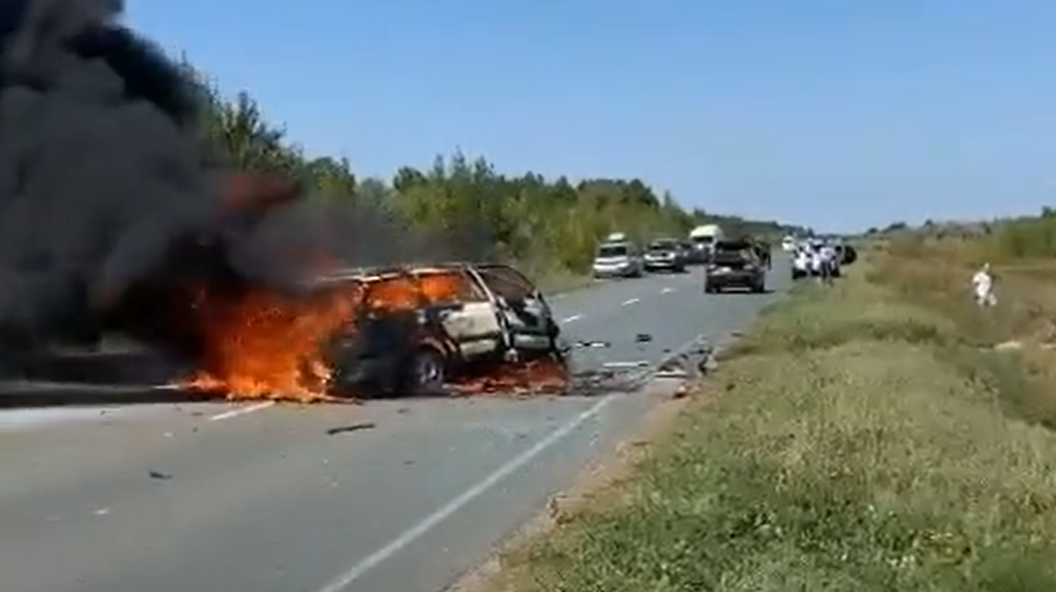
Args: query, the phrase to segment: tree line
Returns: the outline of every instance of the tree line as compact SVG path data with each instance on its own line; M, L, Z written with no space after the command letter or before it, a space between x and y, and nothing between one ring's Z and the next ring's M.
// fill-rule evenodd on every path
M202 141L228 165L244 170L278 171L297 176L317 199L357 202L383 208L412 225L427 230L441 230L467 224L487 229L495 254L516 261L534 273L581 273L587 271L599 240L611 232L623 232L640 241L657 236L684 236L694 226L706 223L720 223L728 233L773 236L795 230L773 221L755 221L682 207L669 192L658 193L642 179L587 179L574 182L565 177L549 178L530 172L515 176L498 172L494 164L483 158L470 159L458 151L449 156L437 156L430 168L402 167L389 179L358 177L348 159L333 157L308 158L300 146L288 138L283 127L267 119L258 103L245 91L228 100L214 83L184 60L183 67L187 76L201 92L199 127Z

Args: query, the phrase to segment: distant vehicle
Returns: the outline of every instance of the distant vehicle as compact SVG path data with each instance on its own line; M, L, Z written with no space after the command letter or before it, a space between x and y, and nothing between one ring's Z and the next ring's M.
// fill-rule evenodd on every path
M678 240L671 238L661 238L653 241L648 246L644 259L644 266L646 271L667 271L681 273L686 271L686 253Z
M781 247L784 252L789 253L794 252L797 244L796 238L791 235L786 235L782 240Z
M854 246L850 244L843 244L841 251L841 261L842 265L851 265L857 260L858 256L857 252Z
M644 276L644 263L642 257L634 243L624 242L605 242L600 245L596 254L593 264L593 273L596 278L635 278Z
M310 287L321 292L356 285L362 289L365 306L327 341L325 355L336 370L332 382L337 393L425 394L439 392L452 374L457 374L475 363L490 360L529 359L550 354L564 360L564 349L558 340L560 331L544 295L528 278L511 266L499 264L450 263L435 265L366 270L348 270L314 279ZM391 298L400 298L400 306L391 306Z
M709 293L717 293L732 288L748 289L752 292L761 293L766 291L766 270L752 243L746 240L720 240L713 243L714 253L706 269L704 292Z
M688 262L694 264L703 264L707 263L711 255L714 243L725 238L725 235L721 227L715 224L709 224L696 227L688 234L689 242L693 245Z

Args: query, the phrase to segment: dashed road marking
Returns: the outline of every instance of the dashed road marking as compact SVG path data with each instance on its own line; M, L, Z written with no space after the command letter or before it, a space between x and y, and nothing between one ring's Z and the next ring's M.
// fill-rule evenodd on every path
M209 421L221 421L248 414L269 408L275 405L275 401L266 401L251 405L230 410L210 417Z
M561 323L569 323L580 319L584 316L581 314L577 314L568 317L564 319L562 319Z
M511 459L468 489L410 527L386 545L351 566L334 580L321 588L317 592L344 592L368 573L423 537L481 496L498 486L502 481L519 471L545 452L559 443L589 421L597 416L620 396L616 393L607 395L581 413L536 442L533 446Z
M632 298L625 301L620 305L622 306L628 306L640 302L640 298Z

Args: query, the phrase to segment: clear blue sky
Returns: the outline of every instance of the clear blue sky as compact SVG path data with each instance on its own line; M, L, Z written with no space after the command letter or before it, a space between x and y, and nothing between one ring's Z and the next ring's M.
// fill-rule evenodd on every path
M639 176L659 189L670 189L682 203L721 212L783 219L834 230L855 229L897 220L968 218L1033 211L1056 202L1056 0L301 0L292 3L257 0L128 0L130 23L169 48L183 50L229 93L247 89L312 154L348 155L360 174L389 176L400 164L429 165L434 155L460 148L470 156L485 155L503 171L588 176Z

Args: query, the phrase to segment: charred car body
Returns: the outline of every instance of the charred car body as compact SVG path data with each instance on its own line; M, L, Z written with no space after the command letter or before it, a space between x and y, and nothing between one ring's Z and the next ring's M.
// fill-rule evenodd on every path
M355 285L362 291L362 305L353 317L327 341L326 359L335 372L331 380L334 393L348 393L354 396L439 394L452 377L468 372L479 364L529 361L535 358L548 358L564 365L566 351L559 342L559 330L546 299L527 277L508 265L452 263L439 265L410 266L397 269L351 270L319 278L315 284L322 291ZM407 301L392 306L395 293Z
M704 292L709 293L716 293L733 288L747 289L753 292L765 292L766 270L751 241L741 240L732 241L722 240L715 243L712 258L706 269Z

